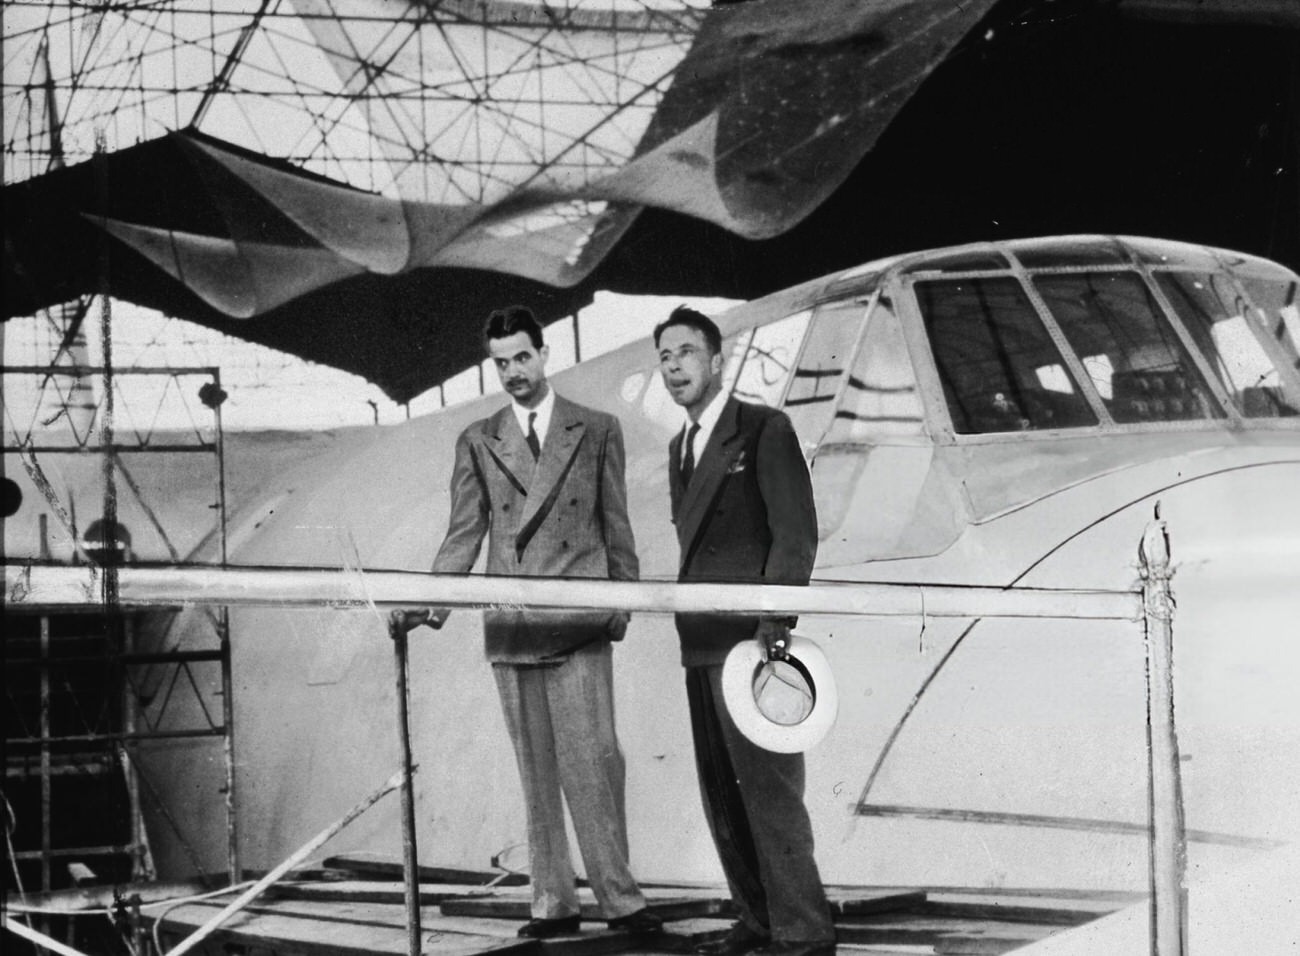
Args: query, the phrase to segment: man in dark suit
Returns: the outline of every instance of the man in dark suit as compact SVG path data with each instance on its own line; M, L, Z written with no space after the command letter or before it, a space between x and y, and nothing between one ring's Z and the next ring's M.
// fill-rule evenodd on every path
M485 613L485 644L517 758L526 805L533 893L532 918L518 933L539 939L578 931L580 918L564 818L566 800L591 887L610 927L643 934L661 929L661 919L649 910L629 868L624 792L626 767L614 728L611 642L622 638L629 618L624 612L496 610ZM466 429L457 440L448 531L433 564L433 572L463 574L472 569L487 536L486 574L636 580L640 571L626 505L625 456L621 427L613 416L575 404L554 393L546 379L547 350L540 326L528 308L517 306L491 313L485 331L486 346L512 403ZM423 623L439 628L450 611L436 608L395 612L407 628Z
M669 445L671 511L681 550L679 580L807 585L817 550L817 523L808 468L788 417L780 411L722 395L723 360L719 328L707 317L683 305L653 331L663 380L674 401L686 410L688 422ZM730 649L744 640L759 640L771 659L783 658L793 622L790 618L690 614L677 617L699 776L706 814L740 919L724 937L696 948L708 956L734 956L754 950L781 956L824 956L834 951L834 928L814 856L811 826L803 801L804 761L802 754L775 753L760 748L741 734L725 707L721 686L722 665Z

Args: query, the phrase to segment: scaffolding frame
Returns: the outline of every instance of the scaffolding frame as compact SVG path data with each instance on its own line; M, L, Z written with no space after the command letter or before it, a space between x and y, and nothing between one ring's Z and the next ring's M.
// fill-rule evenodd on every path
M132 881L153 879L154 868L144 822L144 795L148 795L163 820L189 845L132 752L149 741L185 738L219 740L223 750L227 869L233 882L240 875L235 804L234 726L229 613L224 605L204 609L212 628L213 644L202 648L145 650L138 648L138 611L117 606L112 561L108 564L101 607L22 609L6 604L6 610L37 618L37 653L24 657L7 656L9 665L36 672L38 723L7 738L6 780L40 779L40 848L14 851L14 862L40 860L41 891L53 890L55 861L94 856L130 856ZM5 366L1 371L10 383L15 375L37 377L31 422L17 422L7 400L3 453L18 456L46 506L73 541L73 563L95 564L72 507L66 507L41 467L36 455L92 455L100 457L103 479L105 528L116 531L119 479L173 562L183 560L156 507L124 459L140 455L195 454L211 456L214 492L212 533L220 568L227 565L227 512L220 374L216 367L173 366L114 368L109 354L102 365ZM54 792L59 778L120 773L125 788L130 830L128 841L57 848ZM107 695L117 698L110 712L88 721L71 680L62 675L70 706L80 713L85 733L55 732L52 721L60 669L103 662ZM146 426L118 430L114 421L115 399L121 402L120 380L137 376L168 377ZM202 379L198 400L212 413L211 423L200 427L187 403L192 429L155 429L163 401L185 394L179 383ZM71 621L74 636L86 637L98 631L104 636L99 652L58 655L59 631ZM189 694L198 705L196 725L163 728L163 719L173 704ZM195 668L219 666L221 711L208 708ZM38 413L51 388L54 404L69 420L65 440L51 440L49 424ZM81 429L73 425L71 395L84 392L87 378L102 380L98 402L82 407ZM39 515L40 560L49 562L46 513ZM140 667L161 691L145 700L141 693Z

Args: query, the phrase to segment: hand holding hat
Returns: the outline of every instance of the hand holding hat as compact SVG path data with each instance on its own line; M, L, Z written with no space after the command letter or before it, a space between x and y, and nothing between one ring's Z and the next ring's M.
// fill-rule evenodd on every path
M744 736L762 748L776 752L793 753L807 750L818 743L830 729L837 714L838 698L835 680L826 656L815 642L792 633L783 618L760 624L755 633L755 640L745 640L734 646L724 662L721 677L723 699L736 726Z
M766 654L766 659L771 661L787 660L790 643L791 626L787 618L764 618L759 623L755 631L755 638Z

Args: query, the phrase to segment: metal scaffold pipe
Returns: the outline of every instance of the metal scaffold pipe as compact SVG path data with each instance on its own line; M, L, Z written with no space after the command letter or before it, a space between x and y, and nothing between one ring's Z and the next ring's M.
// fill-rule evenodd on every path
M622 610L667 613L809 614L885 617L973 618L978 617L1062 618L1138 621L1143 617L1142 595L1137 591L973 587L930 584L838 582L796 586L529 578L525 577L448 576L406 571L353 571L299 568L131 567L116 568L118 605L135 607L205 605L325 608L380 606L441 606L467 608L525 608ZM98 569L89 567L10 564L4 565L2 582L6 600L14 606L79 607L98 605L102 600Z

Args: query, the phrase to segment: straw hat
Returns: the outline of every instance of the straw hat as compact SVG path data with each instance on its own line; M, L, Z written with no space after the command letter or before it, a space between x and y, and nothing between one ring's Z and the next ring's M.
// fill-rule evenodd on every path
M731 650L724 663L721 681L725 704L738 728L751 741L767 750L784 753L802 752L817 744L828 732L837 715L838 695L829 663L817 643L791 633L787 661L769 661L765 650L754 640L742 641Z

